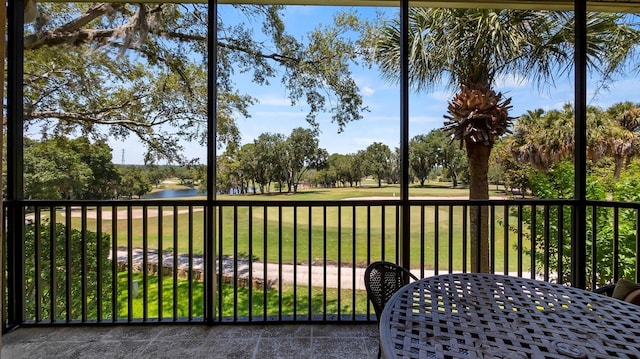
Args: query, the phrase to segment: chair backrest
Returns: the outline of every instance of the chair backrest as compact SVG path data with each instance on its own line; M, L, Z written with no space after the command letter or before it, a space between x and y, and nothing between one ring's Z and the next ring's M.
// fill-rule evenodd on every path
M615 284L610 284L602 287L597 288L592 291L595 293L602 294L610 297L612 296L615 288Z
M366 270L364 280L368 298L371 302L374 308L376 315L379 321L383 309L386 303L395 292L403 286L409 283L408 278L415 280L419 279L409 271L404 268L393 263L382 261L370 263Z

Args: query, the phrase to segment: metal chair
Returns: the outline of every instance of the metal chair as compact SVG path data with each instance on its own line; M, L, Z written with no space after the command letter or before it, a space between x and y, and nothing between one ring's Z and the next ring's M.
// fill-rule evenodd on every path
M615 288L615 284L610 284L602 287L597 288L592 291L595 293L602 294L610 297L612 296Z
M372 303L378 322L386 303L397 290L409 283L409 278L416 280L419 279L408 270L391 262L379 261L370 264L366 269L364 280L368 298ZM377 354L379 359L381 356L380 347Z

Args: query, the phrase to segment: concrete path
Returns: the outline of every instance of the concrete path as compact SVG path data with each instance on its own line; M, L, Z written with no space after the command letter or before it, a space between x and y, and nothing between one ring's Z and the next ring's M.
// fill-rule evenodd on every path
M222 264L224 282L233 283L236 273L240 285L248 285L249 273L250 269L254 286L261 287L265 279L269 287L275 285L280 281L287 284L310 285L316 287L320 287L350 289L354 287L360 290L365 290L363 277L366 268L341 267L331 264L325 266L319 265L298 264L300 265L254 262L250 265L249 261L245 259L239 259L235 262L233 258L225 257ZM195 255L192 259L192 277L202 281L204 269L204 261L202 256ZM143 271L143 250L135 247L132 251L132 266L135 271ZM178 277L187 278L189 267L189 255L178 255ZM149 250L147 257L148 270L153 274L157 273L159 256L156 250ZM164 275L171 276L174 264L173 254L165 252L162 257ZM128 250L122 246L117 252L120 269L126 269L128 265ZM424 277L435 275L435 270L424 270ZM418 277L422 277L419 269L413 269L412 273ZM524 272L521 276L530 278L530 272ZM448 274L447 270L440 270L437 274ZM513 272L508 274L517 277L518 273ZM237 264L237 268L234 272L235 264Z

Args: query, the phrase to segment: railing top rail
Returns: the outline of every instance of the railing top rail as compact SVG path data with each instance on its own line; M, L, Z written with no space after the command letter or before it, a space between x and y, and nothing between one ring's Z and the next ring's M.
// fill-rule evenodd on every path
M233 206L244 207L248 206L263 207L302 207L315 206L330 207L397 206L404 203L396 197L395 199L354 199L332 200L280 200L258 199L226 199L212 201L217 206ZM140 199L118 200L6 200L2 202L5 207L13 205L24 206L50 207L87 206L204 206L208 204L207 199ZM533 205L540 206L549 206L572 205L578 200L572 199L546 199L514 198L481 200L462 198L421 198L419 199L410 199L406 202L410 205L466 206L478 206L482 205L493 206L529 206ZM640 209L640 203L632 202L586 200L586 206L627 208L634 209Z

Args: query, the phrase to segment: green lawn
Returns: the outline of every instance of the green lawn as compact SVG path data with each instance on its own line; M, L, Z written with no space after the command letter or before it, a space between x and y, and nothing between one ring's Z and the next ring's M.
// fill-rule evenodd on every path
M295 297L293 287L284 285L281 293L276 289L267 291L266 296L267 309L266 316L294 315L294 297L296 301L295 312L297 316L307 317L311 310L311 317L315 316L338 313L338 289L328 289L325 293L319 288L312 288L310 302L308 287L300 286L296 288ZM248 317L251 311L251 316L258 317L265 315L264 304L265 291L255 289L251 291L251 308L249 304L249 289L244 287L238 287L235 294L231 285L223 285L222 302L222 317ZM172 318L174 314L174 300L173 281L171 277L164 277L162 283L162 302L157 301L160 294L157 276L149 276L147 292L147 318L159 318L158 313L162 312L162 318ZM203 317L204 311L203 282L192 281L191 296L190 302L188 281L178 279L175 316L184 318L189 316L189 308L191 304L191 316L196 317ZM127 273L122 271L118 276L118 298L119 318L126 319L129 313L128 300ZM145 305L142 285L142 274L134 273L132 278L140 283L138 296L132 299L131 314L133 318L143 318ZM353 291L349 290L342 290L340 313L345 316L354 314L352 303ZM355 314L366 314L368 303L365 291L355 290Z
M250 206L251 200L336 200L358 197L383 196L392 197L399 190L396 185L387 187L319 189L304 190L294 195L280 194L237 196L221 196L221 199L247 200L247 206L234 208L226 207L217 215L218 232L222 241L216 245L226 255L251 256L263 261L291 263L308 261L326 257L328 261L349 264L355 261L357 265L364 265L370 258L374 260L384 257L392 260L396 257L397 217L395 206L379 207L305 207L267 207ZM461 207L440 206L437 211L431 205L422 212L420 207L411 208L411 263L417 267L423 256L426 269L434 268L462 270L463 235L462 231L463 215ZM143 247L146 234L146 244L149 248L176 249L181 253L188 253L191 237L192 251L197 254L203 253L204 223L203 213L200 208L195 209L190 219L185 207L180 207L175 218L172 213L163 215L161 224L158 216L149 216L145 222L142 218L133 218L130 224L123 218L115 224L116 246L126 246L130 240L134 247ZM505 256L503 208L498 207L496 211L495 232L495 256L497 260L497 270L502 270ZM421 188L411 188L411 196L467 196L468 189L451 189L447 184L432 185ZM514 271L518 268L515 233L509 233L507 252L509 270ZM109 216L104 215L101 229L111 234L114 226ZM87 229L96 230L96 218L87 220ZM526 271L530 262L526 254L522 259ZM80 226L80 218L73 217L73 226ZM514 218L509 218L512 225L518 221Z

